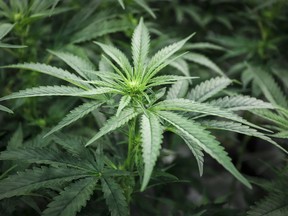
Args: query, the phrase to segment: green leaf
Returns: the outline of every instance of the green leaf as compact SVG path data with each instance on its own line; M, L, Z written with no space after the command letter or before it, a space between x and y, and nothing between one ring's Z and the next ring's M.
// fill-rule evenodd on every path
M33 97L44 96L62 96L89 97L102 94L116 92L118 93L118 91L114 89L110 88L101 87L94 89L86 91L82 89L74 87L66 86L39 86L41 87L36 87L19 91L11 94L7 96L0 98L0 101L8 100L12 99L21 98Z
M14 49L21 48L25 48L28 46L22 45L15 45L3 43L0 42L0 48L10 48Z
M225 76L224 72L213 62L207 57L201 54L195 53L193 53L189 52L188 54L184 55L184 57L185 59L201 65L206 67L219 74L220 75Z
M78 170L70 168L61 168L59 167L55 168L51 168L44 167L40 168L36 168L24 171L25 172L19 172L18 174L12 175L7 178L0 181L0 199L7 198L15 196L24 195L32 191L45 187L54 186L61 183L85 177L90 175L86 171Z
M123 95L125 96L122 96L120 101L119 104L116 114L116 116L119 116L120 112L130 103L131 99L132 98L128 95Z
M126 30L130 28L130 23L125 20L119 20L116 19L112 20L104 20L96 22L92 22L88 26L81 30L76 32L76 34L71 37L71 43L79 43L94 39L98 37L99 37L112 33Z
M186 80L198 78L199 77L190 77L174 75L163 75L159 76L156 76L149 80L147 87L158 86L160 85L173 84L178 81L181 80Z
M187 112L204 113L202 114L212 115L224 118L238 122L254 127L260 129L268 131L266 129L251 123L239 116L238 116L230 111L218 108L219 107L212 106L206 103L200 103L186 99L171 99L169 100L165 100L155 104L153 109L160 110L170 110Z
M13 93L7 96L0 98L0 101L13 99L20 98L32 97L39 96L65 96L84 92L85 91L79 88L66 86L39 86L41 87L36 87L24 90L20 90L19 92Z
M0 40L11 31L14 26L14 25L7 23L2 23L4 24L0 24Z
M134 74L138 74L136 75L142 77L144 74L144 69L146 60L148 55L150 43L150 38L148 30L144 24L142 18L141 18L139 23L134 32L132 38L132 54L134 66Z
M23 143L23 132L21 124L20 124L13 134L7 145L7 150L13 150L11 149L15 150L21 147L22 147Z
M125 8L125 6L123 0L118 0L119 3L124 10Z
M0 156L0 160L15 160L24 161L29 163L44 164L58 166L65 166L81 170L85 170L88 172L97 172L93 166L85 159L73 156L69 155L71 154L64 153L54 150L50 147L41 147L43 148L35 147L27 147L23 148L24 147L20 148L8 150L1 152Z
M13 114L13 111L8 108L4 106L0 105L0 110L6 112Z
M118 116L114 116L109 119L106 123L95 136L90 139L85 146L87 146L91 144L98 139L108 133L122 126L128 122L130 120L136 117L139 113L135 109L131 108L126 108L128 109L124 109Z
M274 145L283 151L287 153L288 153L285 149L272 140L271 138L266 136L262 133L261 133L256 130L245 125L239 124L241 123L222 121L210 120L206 120L200 122L203 127L210 129L224 130L231 131L238 133L244 134L250 136L258 137L259 138L267 141Z
M281 131L270 136L272 136L276 138L288 139L288 131L284 130L285 131Z
M223 47L213 44L206 42L200 42L196 43L190 43L185 45L185 49L189 50L192 49L206 49L221 50L226 50Z
M176 128L169 128L169 130L178 135L183 139L191 151L195 158L198 166L200 176L204 175L203 174L203 173L204 155L201 148L195 143L196 142L180 130Z
M68 152L72 154L77 156L81 154L82 154L82 152L87 150L84 146L88 138L80 136L74 134L74 135L70 133L68 136L68 134L64 134L60 132L57 133L47 138L53 138L53 141L64 149ZM43 139L43 136L40 137Z
M252 188L250 184L241 174L235 167L221 145L215 138L198 123L192 120L188 120L188 119L172 112L162 111L157 111L157 114L163 119L181 131L207 153L216 160L227 170L237 178L242 183L249 188Z
M151 59L147 67L146 79L148 78L152 78L159 70L163 68L163 66L167 65L167 60L175 53L180 49L182 48L182 46L195 34L193 34L188 37L178 42L172 44L163 48L156 53Z
M70 53L57 51L48 50L50 53L56 56L61 59L73 69L81 76L84 78L88 78L90 77L89 74L85 71L91 71L95 70L95 68L93 64L87 60L84 59Z
M210 101L209 102L210 105L219 107L227 109L233 111L243 110L258 109L274 109L275 107L271 104L255 98L249 96L237 95L235 96L228 96L214 100Z
M269 110L253 110L252 113L257 115L265 119L273 122L279 126L280 126L287 129L288 131L288 119L284 118L283 117L283 116L277 114Z
M186 61L181 58L179 58L169 63L169 65L177 69L178 70L184 75L188 77L190 76L189 67Z
M202 82L192 89L186 98L197 101L202 102L213 96L225 88L233 82L229 79L225 77L216 77L209 80Z
M187 80L179 80L170 87L167 93L167 95L166 99L172 99L179 98L183 98L186 94L189 87L189 84Z
M122 52L118 49L112 46L107 45L97 42L95 42L96 44L100 46L105 53L114 61L118 64L123 71L124 73L125 71L126 76L129 77L131 76L133 72L132 72L133 70L130 64L128 59L123 52Z
M259 68L249 66L249 70L253 75L254 79L258 85L261 89L266 98L273 104L282 106L286 108L288 107L288 101L285 95L275 80L272 76L272 75L265 71Z
M71 18L66 21L68 21L65 26L64 33L65 34L70 36L72 32L79 32L79 29L82 27L87 25L87 23L91 22L91 19L89 20L95 13L94 13L97 8L99 7L100 3L101 2L95 1L90 1L85 4L82 5L81 10L75 10L73 14L74 15L68 18ZM101 17L108 12L106 10L100 12L100 17ZM98 10L97 18L92 17L93 21L99 20L99 12ZM85 35L84 33L84 36L92 36L90 35ZM92 28L91 31L92 32L93 32ZM101 18L100 21L102 21Z
M85 206L87 202L90 198L97 183L98 178L94 178L90 177L89 178L85 178L77 181L77 182L71 184L62 191L58 196L54 197L53 201L48 204L48 208L45 209L42 215L45 216L76 216L77 212L78 212L82 209L81 208Z
M251 208L247 213L248 216L283 216L287 215L288 211L288 205L287 194L283 193L278 193L280 194L274 193L273 193L269 195L264 199L257 203L256 204L255 206L251 207Z
M23 64L16 64L12 65L4 66L4 68L12 68L25 69L34 71L42 73L59 78L60 79L64 80L77 86L86 89L90 89L91 87L89 84L85 83L86 82L79 77L65 70L48 65L39 63L25 63Z
M57 126L56 126L47 133L44 137L48 136L57 131L68 125L69 125L74 122L88 114L103 104L99 102L87 102L77 107L71 111L70 112L66 117L59 122Z
M102 190L104 194L104 197L106 201L108 207L111 213L111 216L127 216L129 215L129 211L127 202L124 196L124 193L122 188L111 178L102 178L101 181L102 186Z
M133 0L147 12L155 19L156 19L156 16L154 12L153 11L146 2L145 0Z
M159 121L157 116L151 112L146 112L146 114L143 114L141 120L141 126L142 148L142 155L144 163L144 175L141 188L141 191L144 191L148 184L156 162L158 157L160 153L162 138L163 129Z

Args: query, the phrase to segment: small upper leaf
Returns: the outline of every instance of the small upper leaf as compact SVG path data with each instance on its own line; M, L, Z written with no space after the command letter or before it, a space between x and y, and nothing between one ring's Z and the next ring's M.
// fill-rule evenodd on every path
M70 112L67 116L58 123L58 125L51 129L44 137L45 137L52 134L53 133L74 122L83 117L94 110L99 107L102 103L98 102L87 102L77 107L71 111Z
M132 41L132 54L134 66L134 73L138 75L142 75L144 72L144 68L146 60L148 55L150 42L150 38L148 30L144 24L142 19L141 19L133 34Z
M114 116L107 121L106 123L95 136L90 139L85 146L87 146L91 144L97 140L101 137L110 132L122 126L128 122L130 120L138 115L138 113L135 109L131 108L126 108L128 109L124 109L118 116Z

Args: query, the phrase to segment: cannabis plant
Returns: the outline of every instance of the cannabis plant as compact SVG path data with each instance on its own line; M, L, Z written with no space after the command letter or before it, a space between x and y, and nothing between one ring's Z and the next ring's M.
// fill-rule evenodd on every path
M215 129L231 131L257 137L273 144L286 152L287 151L257 129L269 132L269 130L254 124L237 115L234 111L261 109L274 109L275 107L269 103L247 96L240 95L228 96L212 100L208 100L233 82L225 76L212 78L197 85L189 91L184 87L190 85L195 77L161 73L163 69L172 62L188 54L178 52L192 36L191 35L180 41L164 47L149 58L150 40L149 31L141 19L132 36L132 64L123 52L111 45L95 42L104 52L99 65L99 70L88 60L67 52L55 51L48 51L66 62L76 73L72 73L65 70L41 63L27 63L5 66L4 68L26 69L50 75L65 81L73 85L41 86L27 89L2 97L0 101L21 98L44 96L70 96L82 98L83 104L75 108L43 137L54 136L54 144L62 146L55 149L49 146L25 146L18 149L8 149L0 154L1 160L20 160L40 165L3 179L0 183L1 199L15 196L24 195L41 188L51 188L54 184L66 187L53 200L44 211L42 215L74 215L85 205L95 190L101 186L104 197L112 215L128 215L128 204L134 191L144 191L153 177L153 170L160 153L163 136L166 131L174 133L183 139L195 157L199 168L200 176L203 172L204 152L210 155L244 185L251 189L250 183L235 167L219 142L208 130ZM57 135L60 130L90 113L96 111L110 117L89 140L66 141ZM120 160L117 154L123 142L127 145L127 153ZM105 154L104 148L114 148L113 155ZM117 141L113 143L109 138L113 136L113 131ZM121 130L121 135L117 134Z

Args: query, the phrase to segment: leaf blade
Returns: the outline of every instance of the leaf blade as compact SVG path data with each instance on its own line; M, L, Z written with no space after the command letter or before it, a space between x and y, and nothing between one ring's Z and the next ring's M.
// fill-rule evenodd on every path
M144 66L148 55L150 44L150 38L148 30L143 22L143 19L141 18L139 23L134 32L132 38L132 55L134 66L134 72L135 74L143 76L144 72Z
M158 156L159 156L161 147L162 137L163 130L157 116L154 114L150 112L146 112L146 116L144 113L142 116L141 121L141 125L142 147L142 155L144 163L144 175L141 187L141 191L144 191L148 184L151 176Z
M157 114L162 118L184 133L196 143L200 147L213 158L218 161L221 165L243 184L249 188L252 188L250 184L235 167L231 161L231 160L227 155L222 146L218 145L221 144L207 131L199 124L194 121L186 119L180 115L167 111L158 111Z
M111 178L103 178L101 179L102 189L106 202L111 213L111 216L128 216L129 214L128 205L123 193L123 189Z
M125 124L130 120L135 117L139 114L137 111L132 108L126 108L128 109L124 109L119 115L120 116L114 116L107 121L105 125L101 128L99 132L88 141L85 146L87 146L91 144L97 140L101 137L110 132L120 127Z
M38 189L43 187L52 186L61 183L84 177L89 176L87 172L70 168L51 168L43 167L41 168L36 168L19 173L15 175L12 175L5 179L0 182L0 199L7 198L14 196L24 195L24 194Z
M88 178L81 179L76 182L71 184L62 191L58 196L54 197L53 201L48 204L48 208L46 208L43 212L42 216L76 216L77 212L80 211L81 208L85 206L88 199L90 198L97 183L97 179L92 177L88 177Z
M102 103L97 101L98 102L94 102L87 102L77 107L70 111L70 113L63 118L59 123L46 134L45 135L44 137L46 137L67 126L83 117L99 107L100 105L101 107Z

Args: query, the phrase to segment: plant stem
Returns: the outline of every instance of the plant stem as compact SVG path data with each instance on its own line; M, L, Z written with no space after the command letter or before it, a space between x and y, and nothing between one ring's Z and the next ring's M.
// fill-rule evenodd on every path
M129 170L133 170L133 161L134 155L133 151L134 147L136 132L136 118L132 120L130 126L129 124L128 145L128 149L127 158L125 162L125 167Z

